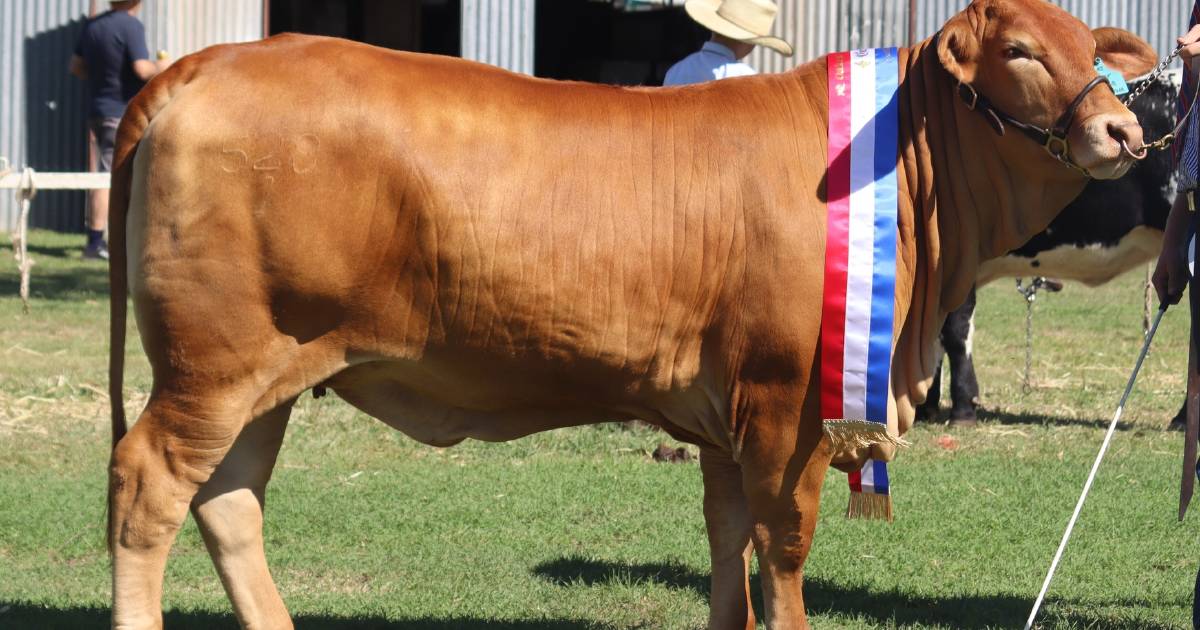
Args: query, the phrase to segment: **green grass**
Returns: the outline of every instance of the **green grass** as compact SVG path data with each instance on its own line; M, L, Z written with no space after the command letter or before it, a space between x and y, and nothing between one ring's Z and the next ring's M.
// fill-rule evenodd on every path
M706 623L708 566L696 464L657 464L647 455L664 437L653 431L609 425L556 431L504 444L467 443L449 450L423 447L331 398L304 397L293 417L268 497L266 549L283 597L301 627L475 629L510 628L698 628ZM1022 395L1024 305L1006 281L981 291L976 351L985 407L982 425L969 431L918 425L893 468L897 517L894 524L846 521L844 476L830 472L807 577L806 598L816 628L1010 628L1023 624L1140 345L1141 272L1094 291L1070 284L1064 293L1038 298L1033 392ZM106 628L109 582L102 530L108 435L106 389L107 302L104 264L79 260L77 237L35 232L32 311L23 316L11 256L0 258L0 628ZM1046 628L1186 628L1198 552L1196 514L1175 522L1181 436L1161 431L1182 400L1187 315L1169 312L1052 588L1042 620ZM189 519L172 552L164 592L168 627L215 628L236 626L195 526ZM150 373L131 334L126 399L132 411L143 401ZM955 451L937 445L944 434L958 441Z

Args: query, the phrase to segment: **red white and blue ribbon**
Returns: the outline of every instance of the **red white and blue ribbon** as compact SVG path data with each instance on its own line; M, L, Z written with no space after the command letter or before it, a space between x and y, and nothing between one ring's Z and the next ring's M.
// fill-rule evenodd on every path
M888 441L887 426L896 276L898 119L898 54L895 48L834 53L828 56L829 140L826 190L828 218L820 357L821 409L826 431L836 446L861 446ZM868 459L861 469L850 474L851 516L891 518L890 490L887 465L883 461Z

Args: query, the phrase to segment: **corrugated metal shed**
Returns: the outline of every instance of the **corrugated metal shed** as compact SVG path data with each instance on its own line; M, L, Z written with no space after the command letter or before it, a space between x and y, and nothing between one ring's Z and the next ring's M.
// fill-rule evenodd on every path
M42 171L87 171L87 162L84 84L67 74L68 61L92 3L88 0L0 0L0 153L17 167L27 165ZM152 52L164 48L175 58L215 43L252 40L261 37L263 27L262 0L145 0L140 17L146 26L147 45ZM77 191L55 191L39 194L32 207L31 225L65 231L80 231L83 225L85 194ZM16 219L17 207L11 192L0 193L0 231L9 231ZM107 10L107 1L97 0L95 6Z
M880 47L908 44L909 11L908 2L903 0L779 0L779 14L774 34L791 42L798 52L790 59L760 47L751 56L749 63L763 72L781 72L828 52L863 47ZM1127 29L1146 39L1164 55L1174 49L1176 37L1186 28L1191 3L1178 0L1052 0L1091 26L1114 26ZM969 4L969 0L917 0L916 36L921 39L931 36L951 17Z
M792 43L797 53L789 59L761 47L755 49L749 63L761 72L780 72L829 52L864 47L876 47L904 45L907 39L908 19L908 2L894 0L783 0L779 3L779 12L774 34Z
M534 13L536 0L462 0L462 30L461 43L462 57L495 65L521 73L533 74L534 58L533 52L535 29Z
M151 51L164 50L174 59L215 44L257 40L263 36L263 0L150 0L145 2L141 17L146 27L147 42Z
M30 165L39 170L85 170L86 160L85 91L82 83L66 73L67 64L88 11L88 0L0 0L0 156L8 157L14 166ZM64 191L40 195L34 203L31 223L56 229L79 230L82 224L84 193ZM17 206L11 191L0 191L0 230L9 231L16 219Z

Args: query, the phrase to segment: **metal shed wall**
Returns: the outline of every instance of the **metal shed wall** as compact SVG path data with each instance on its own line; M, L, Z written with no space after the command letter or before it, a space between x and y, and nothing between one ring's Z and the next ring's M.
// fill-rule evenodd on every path
M854 48L904 45L907 39L908 25L908 2L894 0L781 0L774 34L792 43L796 53L789 59L760 46L751 55L750 64L762 72L781 72L831 51L849 50Z
M40 170L86 170L85 90L82 83L67 74L67 64L88 12L89 0L0 0L0 156L7 157L14 168L28 165ZM63 230L81 230L84 194L80 192L56 191L40 194L32 205L31 224ZM17 217L17 205L12 191L0 191L0 230L10 231Z
M174 59L216 44L259 40L264 34L263 0L188 0L184 2L176 0L145 0L140 17L146 27L147 44L152 53L158 50L164 50Z
M0 0L0 156L8 158L14 168L28 165L40 171L88 171L86 139L86 92L82 82L67 74L68 61L91 6L91 0ZM263 30L263 0L145 0L140 16L146 27L147 46L153 52L162 48L175 58L215 43L259 39ZM86 195L79 191L49 191L39 194L32 207L31 225L62 231L82 231ZM0 231L10 231L17 217L17 205L10 190L0 192ZM109 4L104 0L95 0L97 10L106 10Z
M535 0L462 0L461 50L463 58L493 64L513 71L533 75L534 66Z

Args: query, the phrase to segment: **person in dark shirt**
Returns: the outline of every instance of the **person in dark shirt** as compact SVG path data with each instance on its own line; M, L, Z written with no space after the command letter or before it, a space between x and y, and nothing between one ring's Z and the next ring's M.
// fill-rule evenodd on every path
M89 107L87 113L89 126L95 137L100 171L110 171L117 126L129 101L148 80L167 67L167 60L151 61L146 44L143 24L135 17L140 8L141 0L110 1L111 10L88 21L79 38L69 65L70 73L87 82ZM84 258L108 259L108 249L103 237L108 221L108 204L109 190L91 190L90 197L91 212L88 221L87 245L84 251Z

